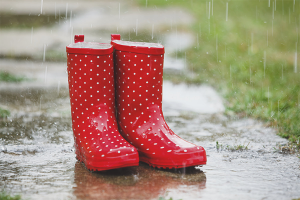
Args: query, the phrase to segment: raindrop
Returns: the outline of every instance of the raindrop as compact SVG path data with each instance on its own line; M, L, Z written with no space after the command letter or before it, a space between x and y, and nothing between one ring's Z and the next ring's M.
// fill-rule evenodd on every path
M32 26L31 33L31 44L33 40L33 28Z
M201 38L201 24L199 24L199 35Z
M154 29L154 24L152 24L152 41L154 37L154 35L153 37Z
M217 59L217 63L218 61L218 34L216 34L216 47Z
M45 75L44 80L45 78L45 85L47 82L47 66L46 64L45 71Z
M60 81L58 81L57 91L57 95L59 95L60 89Z
M231 64L230 66L230 81L231 79Z
M45 56L46 48L46 44L44 44L44 48L43 57L43 62L45 62Z
M138 33L138 19L136 19L136 31L135 29L136 33L136 37Z
M272 21L272 37L273 35L273 19Z
M43 7L43 0L41 0L41 13L42 15Z
M250 68L250 82L249 82L251 86L251 66Z
M256 21L258 18L258 9L256 5Z
M213 0L212 1L212 7L211 12L212 14L211 15L213 16Z
M119 20L120 18L120 2L119 4Z
M282 65L282 81L283 79L283 63Z
M270 7L270 0L268 0L268 7Z
M55 20L56 18L56 1L55 3Z
M296 50L294 58L294 73L297 73L297 41L296 43Z
M40 112L41 111L42 103L41 104L42 97L41 95L39 105Z
M68 3L66 3L66 18L67 20L68 8Z
M279 118L279 103L280 101L278 99L278 112L277 121Z
M264 77L265 79L265 75L266 63L266 51L264 51Z
M147 7L147 0L146 1L146 9Z
M70 16L70 27L71 29L72 19L72 11L71 9Z
M290 23L290 17L291 13L290 12L290 7L289 10L289 25Z
M184 68L187 68L186 57L186 51L185 53L185 59Z
M269 86L268 88L268 105L269 103L269 96L270 98Z
M58 17L59 21L59 26L60 24L60 9L59 12L59 19Z
M208 7L208 19L210 19L210 12L211 6L211 2L209 2Z
M275 1L275 12L276 10L276 0Z
M252 32L251 35L251 53L253 53L253 37L254 37Z
M274 21L274 17L275 5L274 0L273 2L273 6L272 15Z
M71 42L72 45L73 41L73 27L71 27L71 36L70 34L71 38L70 36Z
M196 37L197 41L197 49L199 49L199 44L198 33L197 35L197 39Z
M228 2L226 2L226 21L228 21Z
M267 48L268 46L268 29L267 31Z

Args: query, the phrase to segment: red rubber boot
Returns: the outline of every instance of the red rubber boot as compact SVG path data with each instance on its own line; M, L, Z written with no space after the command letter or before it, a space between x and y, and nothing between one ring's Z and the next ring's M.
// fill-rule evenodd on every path
M84 35L75 36L75 43L66 47L68 58L68 75L70 99L72 116L72 123L76 154L77 159L83 162L88 169L98 171L106 170L130 166L138 166L139 160L137 150L126 141L119 133L115 116L115 101L114 80L113 57L113 46L109 44L93 43L84 42Z
M117 118L120 132L127 141L137 148L140 157L140 161L147 163L151 166L161 168L180 168L192 166L202 165L206 164L206 153L203 147L197 146L182 139L178 136L170 129L165 121L162 111L162 95L163 73L164 47L159 44L121 41L119 35L112 35L112 43L115 50L114 54L115 68L116 94L116 101L118 114Z

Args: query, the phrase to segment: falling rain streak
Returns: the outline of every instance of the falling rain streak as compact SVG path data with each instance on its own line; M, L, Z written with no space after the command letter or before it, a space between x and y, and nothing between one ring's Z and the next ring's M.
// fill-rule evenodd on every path
M154 24L152 24L152 41L154 37Z
M31 33L31 44L33 41L33 28L32 26Z
M211 14L213 17L213 0L212 1L212 5Z
M253 53L253 37L254 37L252 32L251 35L251 53Z
M66 18L67 20L68 8L68 3L66 3Z
M43 62L45 62L45 56L46 48L46 44L44 44L43 57Z
M211 2L209 2L208 7L208 19L210 19L210 12L211 6Z
M265 75L266 65L266 51L264 51L264 60L263 58L264 62L264 77L265 79Z
M136 37L138 33L138 19L136 19L136 28L135 33L136 31Z
M296 43L296 51L294 57L294 73L297 73L297 41Z
M228 2L226 2L226 21L228 21Z
M41 0L41 15L43 11L43 0Z
M119 4L119 20L120 18L120 2Z

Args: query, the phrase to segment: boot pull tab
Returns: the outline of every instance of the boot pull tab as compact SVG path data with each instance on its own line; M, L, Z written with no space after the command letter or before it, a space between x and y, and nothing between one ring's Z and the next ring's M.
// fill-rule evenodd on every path
M84 42L84 35L75 35L74 38L74 42L76 43L80 42Z
M120 40L121 38L120 34L111 34L111 42L112 44L113 40Z

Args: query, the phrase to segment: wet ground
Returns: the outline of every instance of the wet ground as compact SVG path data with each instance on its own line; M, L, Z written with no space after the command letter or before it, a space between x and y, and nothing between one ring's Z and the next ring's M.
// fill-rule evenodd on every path
M64 80L67 78L64 63L57 63L57 68L49 68L46 77L40 62L36 63L31 61L20 63L9 60L1 60L1 64L7 66L13 71L13 65L34 68L37 74L36 79L21 84L7 84L1 83L0 98L0 106L12 111L10 118L0 120L0 185L3 190L16 194L20 193L24 198L37 199L158 199L159 197L181 199L288 199L299 197L300 185L300 172L299 159L296 154L290 154L289 149L279 148L288 144L287 140L276 135L276 130L266 127L263 123L250 119L230 118L221 113L224 109L221 98L208 86L195 86L189 87L182 84L175 85L169 82L164 82L164 96L163 107L165 117L169 125L178 135L187 140L204 147L207 151L208 160L207 165L199 168L190 168L178 170L158 170L141 163L140 167L134 167L104 172L93 173L86 170L84 166L75 159L71 126L70 110L67 86ZM183 99L176 95L179 91L185 95ZM61 74L60 78L54 74Z
M163 109L165 117L171 129L181 137L206 149L208 161L206 166L174 170L160 170L149 167L141 162L140 166L94 173L88 171L75 158L67 84L66 62L46 62L50 48L64 54L66 44L70 44L71 32L65 28L71 24L63 21L61 25L52 27L53 32L48 28L34 29L36 35L32 35L32 30L25 29L18 40L12 40L12 33L17 34L14 29L4 29L0 31L2 35L0 39L1 47L0 54L29 55L34 58L45 57L45 61L5 59L0 59L0 70L27 77L27 81L21 83L0 83L0 107L11 111L11 116L0 120L0 189L13 194L20 194L26 199L167 199L291 199L300 197L300 159L288 145L288 141L276 135L276 129L268 127L264 123L251 119L224 115L224 101L210 85L191 86L164 81L163 100ZM129 4L121 5L119 1L113 1L108 5L101 0L99 4L111 8L105 13L112 18L113 28L108 25L90 30L84 29L90 40L109 41L109 33L119 25L119 4L121 9L120 16L123 16L130 30L123 26L124 30L129 31L135 29L138 17L139 30L147 30L151 33L153 23L156 31L154 36L163 42L166 48L165 73L187 73L186 61L175 57L176 51L183 50L193 44L193 37L190 33L175 31L176 23L191 23L193 18L183 11L171 8L164 13L169 15L162 20L154 19L150 22L143 18L139 9ZM86 12L87 8L96 5L92 0L85 4L78 0L77 4L68 3L68 8L82 14L77 19L73 18L74 27L78 26L84 21L99 18L98 12ZM4 1L0 9L10 9L17 13L32 9L40 11L41 1L28 1L40 5L35 7L21 4L13 7L10 1ZM173 29L162 34L156 28L173 19ZM43 12L53 12L54 5L52 1L45 2ZM55 4L57 11L66 9L66 2ZM103 30L107 35L101 38L95 30ZM159 12L155 10L147 10L147 16ZM183 22L174 16L178 14ZM45 4L51 4L50 8Z

